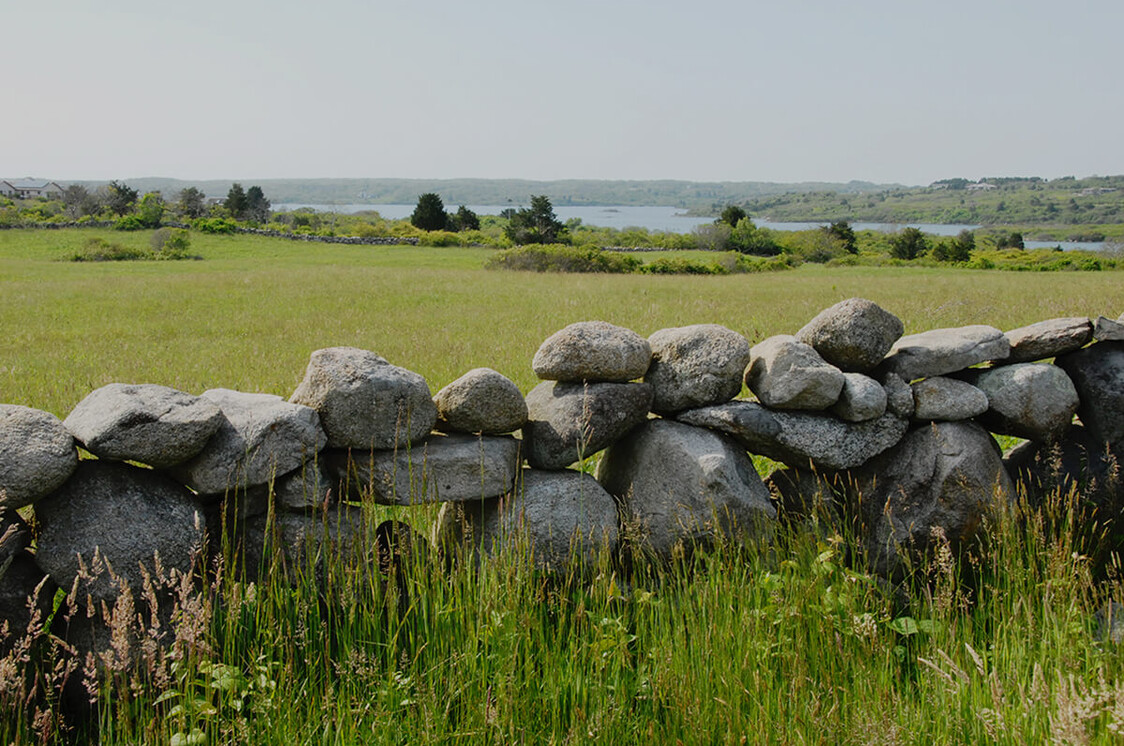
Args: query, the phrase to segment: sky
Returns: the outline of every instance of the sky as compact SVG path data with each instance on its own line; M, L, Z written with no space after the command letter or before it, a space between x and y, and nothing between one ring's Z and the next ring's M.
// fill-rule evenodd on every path
M1124 66L1119 51L1124 5L1120 0L849 0L552 0L319 0L199 0L174 3L149 0L0 0L0 53L5 59L0 87L0 178L113 179L158 176L187 179L356 178L678 179L698 181L850 181L920 184L951 177L1104 175L1124 173Z

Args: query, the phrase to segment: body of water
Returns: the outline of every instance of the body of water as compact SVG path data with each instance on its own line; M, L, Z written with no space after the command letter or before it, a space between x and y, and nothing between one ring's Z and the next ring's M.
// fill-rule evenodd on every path
M715 219L686 215L682 209L674 207L621 205L623 206L554 206L555 215L563 222L577 217L586 225L619 229L638 227L653 231L689 233L698 226L713 223ZM273 210L289 210L304 208L350 214L366 211L376 211L385 219L408 219L416 205L394 204L274 204ZM930 234L942 236L955 236L963 230L977 230L980 225L909 223L903 224L854 222L851 227L856 230L871 230L885 232L895 232L905 227L913 227ZM1026 248L1053 248L1060 245L1065 250L1082 250L1097 251L1103 249L1103 242L1059 242L1025 241ZM760 227L783 231L807 230L828 225L828 222L773 222L755 219L754 223ZM526 205L468 205L477 215L497 215L505 209L522 207ZM446 205L447 210L454 211L458 205Z

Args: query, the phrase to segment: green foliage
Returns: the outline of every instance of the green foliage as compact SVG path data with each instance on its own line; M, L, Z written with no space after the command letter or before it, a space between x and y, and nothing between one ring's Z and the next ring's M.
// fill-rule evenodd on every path
M596 248L549 245L521 246L496 252L485 264L485 268L540 272L599 273L627 273L635 271L642 265L641 260L624 254L602 251Z
M438 194L432 192L419 195L415 208L409 222L418 229L426 231L444 231L448 223L448 217L445 211L443 201Z
M924 233L916 228L906 227L889 239L891 257L908 261L915 259L927 251L928 247L928 241Z
M145 194L141 199L135 214L142 227L147 228L157 228L162 224L165 207L165 203L160 192L151 192Z
M200 218L192 222L192 228L203 233L212 234L229 234L234 233L237 228L237 224L230 220L225 218Z
M520 209L511 216L505 234L515 245L536 244L548 244L564 242L568 237L566 227L557 219L550 201L546 196L532 195L530 207Z
M932 256L939 261L946 262L969 262L976 245L974 232L965 228L955 238L948 240L940 240L935 243L932 249Z
M744 209L738 205L730 204L723 209L718 220L732 227L738 226L741 221L748 219L748 215Z
M162 228L154 232L150 240L150 245L155 256L160 259L174 259L185 258L190 247L190 236L188 231L183 229Z
M138 215L133 214L120 217L114 221L114 226L115 230L124 231L134 231L143 229L149 227Z
M670 258L664 257L642 265L637 269L644 274L683 274L704 275L729 274L730 270L724 266L719 264L701 262L681 257Z
M455 214L449 216L448 221L451 229L461 232L466 231L479 231L481 226L479 218L476 213L465 206L461 205Z
M193 220L202 217L206 212L206 196L202 191L194 187L187 187L179 192L177 203L177 210L182 217L189 220Z
M234 182L228 192L223 205L233 219L238 220L243 219L248 207L248 201L245 191L240 183Z
M839 241L844 251L851 254L858 253L857 241L856 234L848 221L834 221L822 230Z
M1000 235L996 240L995 247L1000 250L1009 248L1022 250L1025 249L1024 239L1022 233L1015 231Z
M266 198L261 187L254 185L247 190L245 196L245 208L241 217L246 220L254 223L263 224L269 221L271 205L270 200Z
M728 248L740 253L758 256L775 256L783 251L775 233L768 229L759 229L749 217L741 217L730 232L727 242Z
M462 239L460 234L442 230L427 231L418 238L418 245L422 246L443 247L449 247L462 245Z
M106 207L114 214L120 216L124 216L132 210L138 198L138 190L127 186L124 182L111 181L107 188L107 194Z

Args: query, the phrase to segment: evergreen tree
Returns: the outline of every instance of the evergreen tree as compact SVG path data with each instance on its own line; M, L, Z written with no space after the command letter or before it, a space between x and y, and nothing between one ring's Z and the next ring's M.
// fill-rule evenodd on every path
M825 231L840 241L844 249L849 253L854 254L858 253L856 236L854 231L850 224L846 221L834 221L828 227L824 228Z
M445 212L443 202L437 193L426 193L419 196L417 204L410 218L411 224L420 229L428 231L443 230L448 226L448 217Z
M200 190L194 187L188 187L180 191L178 198L178 209L181 215L187 218L192 219L202 217L206 211L206 207L205 194Z
M746 212L741 206L730 204L725 207L722 212L719 221L727 224L733 228L737 226L740 221L748 217Z
M232 218L239 220L243 219L248 205L246 195L241 184L236 182L231 186L224 204Z
M480 225L479 218L475 212L462 205L458 209L454 216L450 216L450 222L457 231L480 230Z
M250 187L246 192L246 200L245 219L253 222L262 223L269 222L271 203L265 196L263 191L260 186L255 186Z
M125 184L114 180L109 183L108 190L107 207L115 214L119 216L123 216L132 210L138 198L138 190L129 187Z
M893 257L906 260L912 260L924 253L928 248L928 244L924 234L918 228L907 227L890 238L890 252Z
M566 228L557 218L548 197L532 195L530 208L521 208L513 215L505 229L505 234L516 245L554 243L565 242L568 238Z

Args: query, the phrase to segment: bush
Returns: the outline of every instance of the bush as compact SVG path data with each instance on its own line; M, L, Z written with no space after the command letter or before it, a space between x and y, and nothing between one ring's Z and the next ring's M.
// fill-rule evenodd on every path
M639 272L647 274L694 274L699 275L728 274L730 270L720 265L699 262L680 257L666 258L657 259L640 267Z
M523 246L499 251L486 262L485 267L491 269L544 272L606 273L632 273L643 263L637 258L588 247L575 247L553 244Z
M187 230L181 229L161 228L153 233L150 243L156 259L174 259L185 258L190 247L190 238Z
M68 257L70 261L85 262L141 260L153 258L151 253L143 249L126 247L116 243L112 243L100 238L90 238L83 247Z
M136 215L127 215L117 219L114 223L114 229L121 231L133 231L142 229L146 227L143 221Z
M200 218L192 222L192 228L203 233L214 234L229 234L234 233L237 227L236 223L226 218Z
M435 230L424 233L418 238L418 246L444 247L457 246L461 245L461 238L457 233L441 230Z

